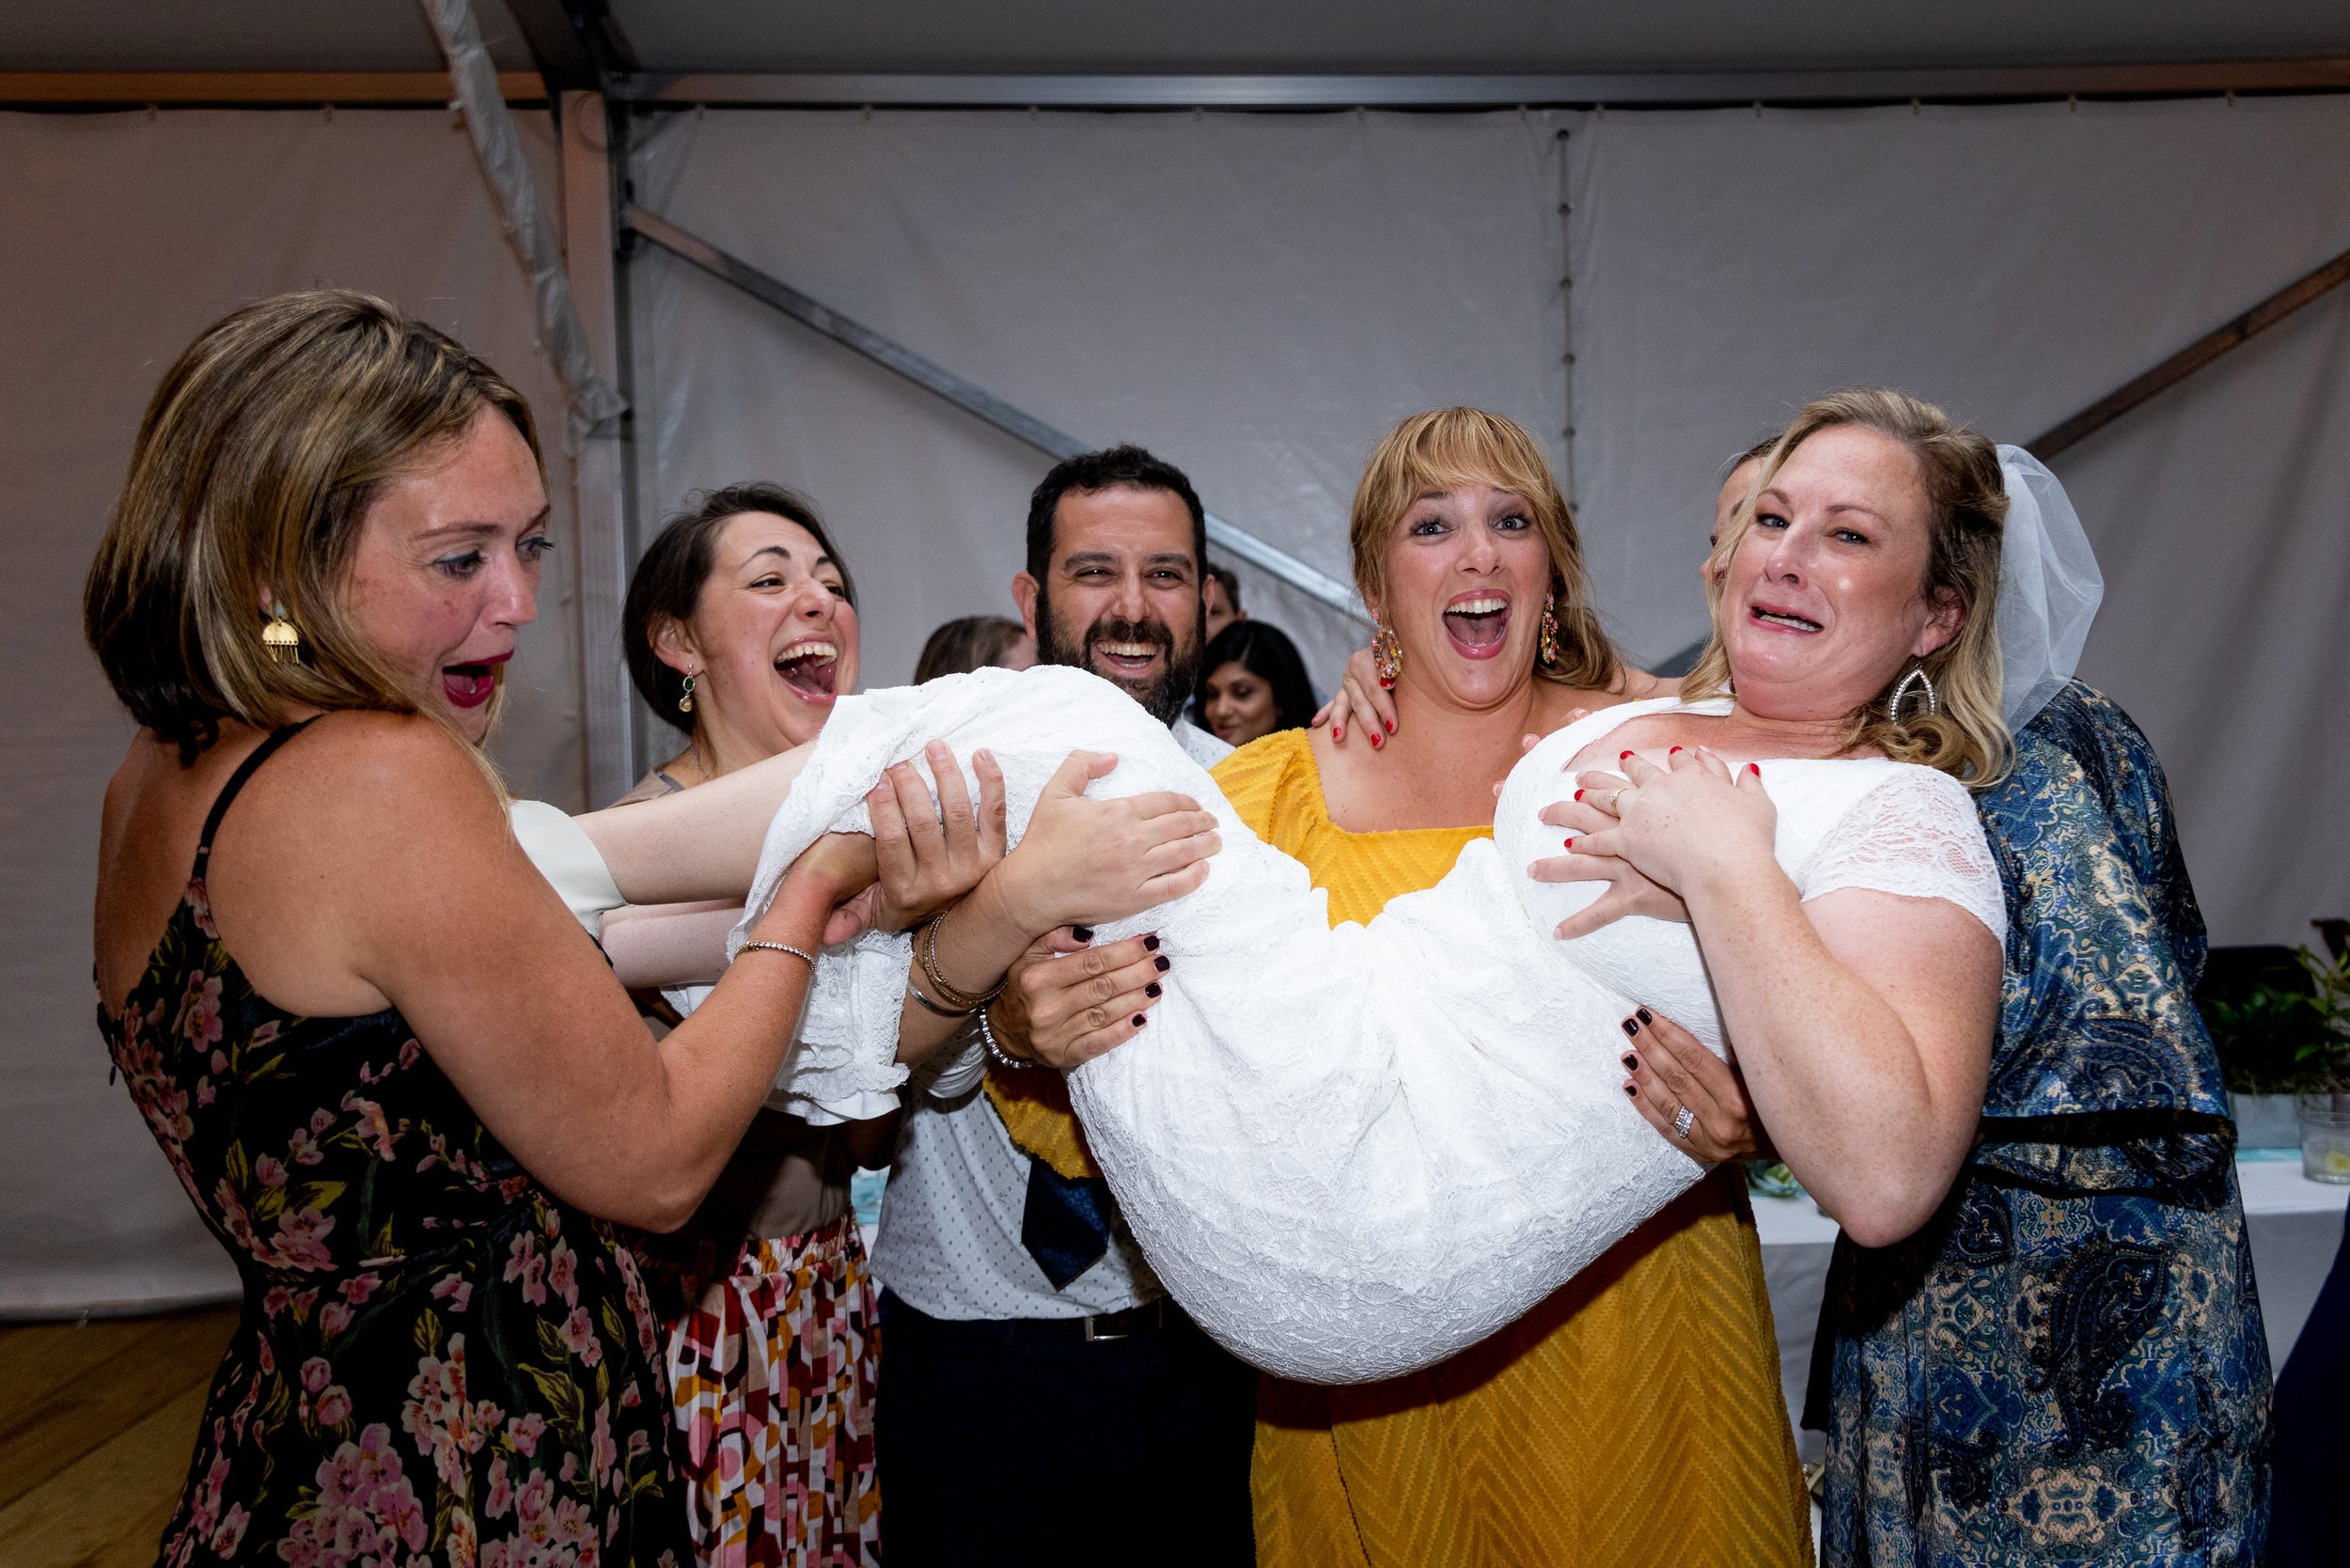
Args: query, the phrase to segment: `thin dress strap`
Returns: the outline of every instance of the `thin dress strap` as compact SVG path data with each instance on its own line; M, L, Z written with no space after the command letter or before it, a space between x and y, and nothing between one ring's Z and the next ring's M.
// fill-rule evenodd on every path
M201 830L196 858L196 875L201 877L208 864L214 836L229 806L258 767L288 741L315 720L315 714L313 718L280 727L270 733L239 765L217 795Z

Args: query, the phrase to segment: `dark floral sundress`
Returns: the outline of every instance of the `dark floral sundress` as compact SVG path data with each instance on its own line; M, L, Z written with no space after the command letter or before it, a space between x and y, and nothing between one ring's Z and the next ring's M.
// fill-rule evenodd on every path
M603 1225L549 1195L493 1137L395 1010L357 1018L302 1018L279 1011L255 993L212 923L205 879L213 837L235 794L298 726L274 731L233 775L206 820L187 890L119 1020L98 1011L115 1063L181 1184L243 1277L243 1313L211 1388L183 1495L160 1544L163 1565L255 1562L298 1568L508 1568L692 1562L665 1440L667 1401L657 1369L656 1325L633 1258Z

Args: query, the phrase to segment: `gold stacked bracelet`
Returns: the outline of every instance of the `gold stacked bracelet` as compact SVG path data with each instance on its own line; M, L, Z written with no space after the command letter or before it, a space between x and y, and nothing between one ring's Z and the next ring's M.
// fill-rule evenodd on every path
M955 1014L965 1014L982 1008L1001 994L1005 981L1001 979L991 989L977 993L964 991L946 979L938 963L936 951L938 931L948 912L943 911L923 927L915 947L922 969L937 995L938 1004L934 1011L952 1010ZM929 1005L931 1000L916 992L917 999Z

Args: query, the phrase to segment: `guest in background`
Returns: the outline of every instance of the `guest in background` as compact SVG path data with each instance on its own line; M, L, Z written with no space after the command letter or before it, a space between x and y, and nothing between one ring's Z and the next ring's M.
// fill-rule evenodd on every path
M1020 670L1036 664L1036 647L1020 621L1003 617L973 616L944 622L927 639L916 665L912 682L919 684L943 675L962 673L991 666Z
M886 1164L898 1120L892 1096L827 1109L820 1121L763 1106L702 1205L682 1231L637 1244L666 1330L666 1359L697 1554L712 1566L871 1564L878 1560L880 1527L874 1441L879 1304L849 1192L854 1169ZM653 799L693 787L813 739L858 674L860 630L853 580L814 510L794 494L753 482L709 492L669 521L640 559L624 602L623 639L634 684L651 711L687 736L684 748L649 774L619 804ZM667 1005L690 1012L710 991L696 985L666 992Z
M1224 630L1212 637L1202 657L1202 672L1194 705L1199 723L1221 741L1237 747L1275 730L1303 728L1311 721L1314 706L1310 684L1296 647L1284 633L1269 624L1244 619L1228 622Z
M1204 635L1212 640L1232 622L1248 619L1247 613L1242 606L1239 580L1232 568L1210 561L1205 565L1202 585L1204 614Z

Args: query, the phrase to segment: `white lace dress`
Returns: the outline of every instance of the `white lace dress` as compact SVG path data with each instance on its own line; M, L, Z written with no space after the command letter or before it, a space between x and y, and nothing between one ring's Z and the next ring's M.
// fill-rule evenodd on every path
M861 797L885 765L941 737L962 757L984 745L1004 767L1015 838L1045 780L1073 745L1115 751L1122 760L1095 794L1182 790L1223 819L1224 846L1204 886L1137 919L1097 928L1102 940L1155 930L1172 964L1167 990L1142 1036L1072 1074L1073 1099L1128 1223L1163 1282L1209 1332L1242 1356L1285 1377L1329 1383L1383 1379L1453 1355L1527 1310L1701 1176L1703 1168L1641 1121L1621 1091L1621 1019L1641 1003L1673 1017L1719 1052L1721 1023L1689 928L1631 917L1571 944L1548 934L1599 891L1596 884L1535 884L1523 870L1559 839L1537 815L1568 790L1561 765L1624 719L1672 706L1668 699L1612 707L1548 738L1519 761L1498 800L1495 840L1472 843L1436 887L1394 899L1371 924L1333 927L1304 867L1251 836L1197 765L1128 697L1085 672L1042 666L1022 673L993 670L842 700L770 834L750 907L761 910L793 857L823 829L865 827ZM2003 935L2001 884L1965 790L1935 771L1879 760L1769 763L1778 857L1806 899L1850 886L1950 901ZM891 1086L907 942L874 934L824 956L783 1095L821 1099Z

